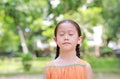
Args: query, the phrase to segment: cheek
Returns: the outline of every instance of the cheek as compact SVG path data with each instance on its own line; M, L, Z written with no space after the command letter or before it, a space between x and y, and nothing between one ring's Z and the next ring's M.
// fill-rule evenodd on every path
M58 39L57 39L56 43L60 48L62 46L62 42L63 42L61 38L60 38Z
M77 37L76 39L74 38L70 40L74 43L78 43L78 41L79 41Z
M59 43L63 41L63 38L59 37L56 38L57 41L55 42Z

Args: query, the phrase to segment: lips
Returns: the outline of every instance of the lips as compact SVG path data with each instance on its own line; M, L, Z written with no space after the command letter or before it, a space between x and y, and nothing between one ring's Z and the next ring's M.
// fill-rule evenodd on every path
M65 43L61 43L64 44L71 44L68 42L63 42Z

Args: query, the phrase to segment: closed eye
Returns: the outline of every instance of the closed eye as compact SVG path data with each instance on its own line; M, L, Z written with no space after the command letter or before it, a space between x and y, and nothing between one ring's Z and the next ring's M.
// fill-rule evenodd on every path
M69 36L73 36L73 34L69 34Z
M64 36L64 34L59 34L60 36Z
M60 36L64 36L65 33L63 32L59 32L58 35Z

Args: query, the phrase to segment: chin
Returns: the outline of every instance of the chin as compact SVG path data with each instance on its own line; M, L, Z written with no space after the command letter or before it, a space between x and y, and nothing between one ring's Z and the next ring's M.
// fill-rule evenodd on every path
M66 48L68 47L62 49L66 51L71 51L72 48Z

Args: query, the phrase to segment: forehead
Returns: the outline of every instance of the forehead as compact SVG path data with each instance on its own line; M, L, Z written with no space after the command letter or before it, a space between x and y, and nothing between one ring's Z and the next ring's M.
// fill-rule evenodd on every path
M59 25L57 30L59 31L63 30L67 30L76 31L77 30L74 24L66 22L67 23L63 23Z

